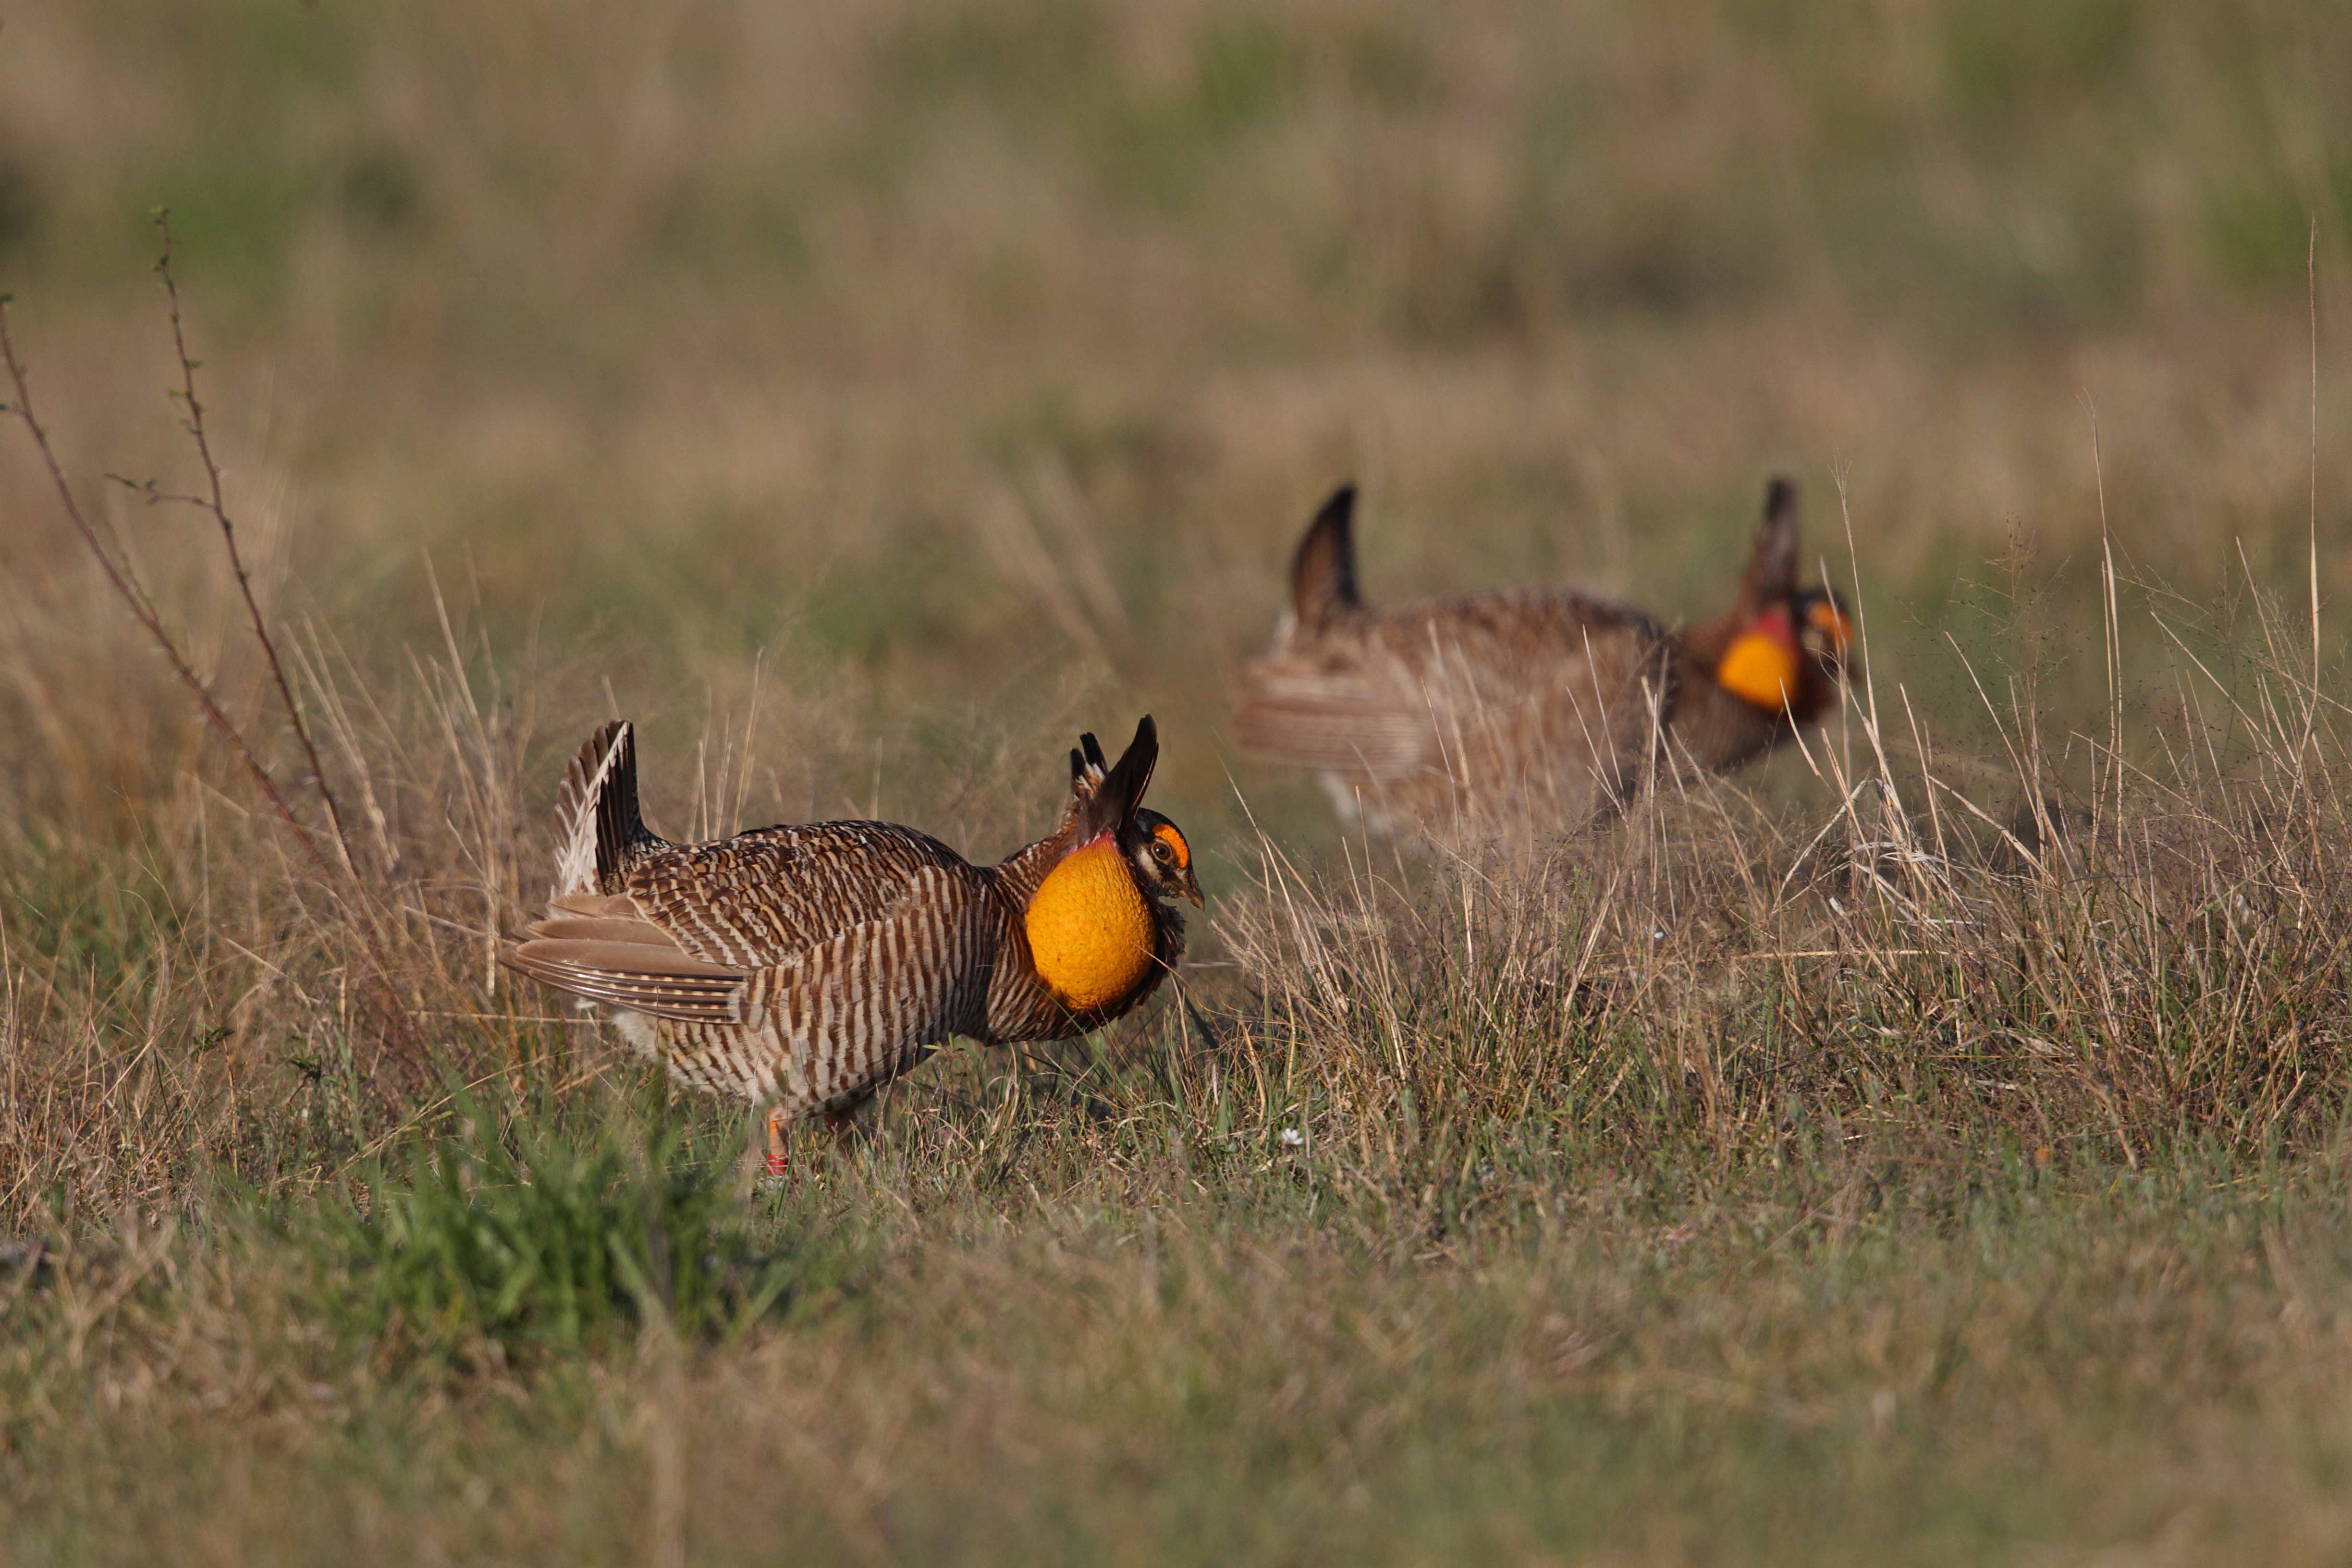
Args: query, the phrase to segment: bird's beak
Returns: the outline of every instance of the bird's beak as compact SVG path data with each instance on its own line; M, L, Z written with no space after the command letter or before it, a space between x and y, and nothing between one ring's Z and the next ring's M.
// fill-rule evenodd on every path
M1192 869L1188 867L1183 869L1181 882L1180 889L1185 898L1197 908L1205 909L1204 900Z

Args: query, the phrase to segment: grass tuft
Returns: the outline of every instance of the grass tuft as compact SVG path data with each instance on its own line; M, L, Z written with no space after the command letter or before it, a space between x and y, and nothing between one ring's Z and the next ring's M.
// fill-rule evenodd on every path
M684 1123L658 1111L642 1124L562 1128L512 1104L497 1110L455 1084L442 1127L402 1139L389 1154L347 1173L362 1194L355 1204L319 1203L310 1238L322 1282L362 1329L444 1361L494 1343L502 1361L518 1354L601 1353L654 1324L689 1341L736 1335L828 1278L812 1269L810 1238L791 1226L758 1226L744 1199L742 1163L692 1150Z

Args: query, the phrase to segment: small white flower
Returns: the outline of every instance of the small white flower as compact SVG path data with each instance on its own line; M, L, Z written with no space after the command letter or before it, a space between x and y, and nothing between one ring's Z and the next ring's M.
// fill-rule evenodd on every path
M1279 1134L1279 1142L1285 1149L1297 1149L1303 1146L1305 1141L1304 1136L1300 1130L1296 1128L1284 1128Z

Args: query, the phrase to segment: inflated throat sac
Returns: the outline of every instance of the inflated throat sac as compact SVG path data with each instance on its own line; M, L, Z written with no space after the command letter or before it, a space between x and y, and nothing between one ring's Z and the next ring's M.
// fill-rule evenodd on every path
M1715 679L1727 690L1758 707L1776 710L1784 708L1794 695L1800 670L1800 651L1786 611L1776 605L1755 621L1728 647L1718 664Z
M1092 1011L1124 997L1147 975L1154 963L1154 927L1145 898L1112 839L1107 835L1066 856L1042 882L1024 916L1024 926L1037 973L1073 1011Z

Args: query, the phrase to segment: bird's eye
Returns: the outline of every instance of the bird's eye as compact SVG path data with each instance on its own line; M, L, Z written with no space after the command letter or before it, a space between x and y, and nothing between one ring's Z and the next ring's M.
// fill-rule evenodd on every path
M1154 858L1165 865L1172 859L1172 850L1163 841L1155 841L1151 847Z

